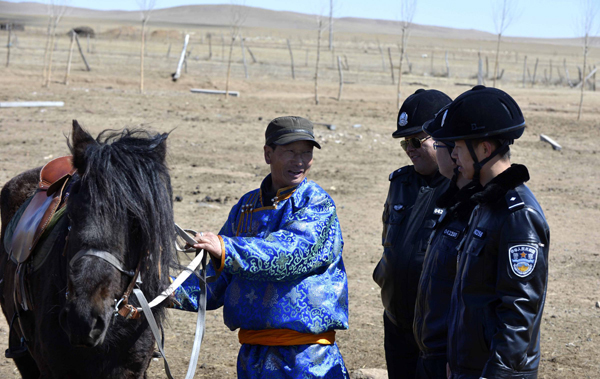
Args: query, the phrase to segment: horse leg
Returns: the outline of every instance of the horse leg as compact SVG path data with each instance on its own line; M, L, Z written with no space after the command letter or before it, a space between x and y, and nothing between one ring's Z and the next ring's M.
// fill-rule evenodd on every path
M27 349L17 357L13 358L15 364L20 372L23 379L39 379L41 374L36 362L31 355ZM17 333L10 332L9 346L20 346L21 341ZM13 326L18 329L18 325ZM15 321L16 324L19 321Z

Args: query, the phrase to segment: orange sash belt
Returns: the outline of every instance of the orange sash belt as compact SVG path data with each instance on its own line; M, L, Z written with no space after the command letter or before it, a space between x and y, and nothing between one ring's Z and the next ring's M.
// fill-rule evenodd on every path
M284 346L312 344L332 345L335 341L335 331L330 331L318 334L302 333L288 329L275 329L253 330L240 329L238 334L239 342L242 344L246 344L272 346Z

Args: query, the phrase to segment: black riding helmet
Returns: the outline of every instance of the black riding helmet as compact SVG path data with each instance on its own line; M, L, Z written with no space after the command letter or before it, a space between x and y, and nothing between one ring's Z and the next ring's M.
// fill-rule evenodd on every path
M436 140L444 142L449 141L464 140L474 162L475 178L478 178L481 168L496 155L505 153L514 140L520 138L526 125L523 115L518 105L512 97L502 90L478 85L460 95L450 104L446 110L440 112L429 128L439 127L432 136ZM493 138L501 141L501 146L494 150L489 157L479 162L475 153L471 139Z
M424 123L433 118L438 111L446 105L451 103L452 99L442 92L437 90L432 90L418 89L415 93L409 96L402 105L399 111L397 121L397 129L392 135L393 138L400 138L415 134L420 132Z
M448 104L439 110L433 119L430 120L423 124L422 130L433 138L433 140L437 142L441 142L450 148L445 149L453 162L456 163L456 159L451 156L453 150L455 146L454 141L441 141L437 140L436 136L440 131L442 127L441 125L443 116L448 108L451 104ZM454 167L454 174L451 179L453 183L456 183L459 174L458 167Z
M423 131L432 137L434 141L438 141L442 142L447 145L454 147L455 143L452 141L440 141L437 136L440 132L442 128L442 120L446 111L451 104L448 104L442 108L436 113L435 117L428 121L423 124L422 129Z
M458 96L440 116L439 121L439 131L434 138L440 141L450 141L476 139L491 137L497 139L514 141L522 135L525 127L525 122L522 112L513 98L505 92L501 90L478 85Z

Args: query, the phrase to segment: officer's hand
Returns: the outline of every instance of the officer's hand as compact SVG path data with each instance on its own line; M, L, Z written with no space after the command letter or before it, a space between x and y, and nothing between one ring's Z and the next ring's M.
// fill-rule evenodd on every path
M220 261L221 257L221 243L219 237L213 233L209 232L204 233L199 233L193 238L198 242L192 246L196 249L203 249L209 253L213 257Z
M446 365L446 369L447 379L450 379L451 377L451 370L448 362Z

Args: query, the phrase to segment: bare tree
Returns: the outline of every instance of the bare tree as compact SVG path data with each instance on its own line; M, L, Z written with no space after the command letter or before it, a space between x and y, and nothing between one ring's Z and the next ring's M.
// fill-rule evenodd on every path
M319 104L318 89L319 65L320 57L321 40L323 28L323 22L321 17L317 17L318 30L317 49L316 65L315 72L315 104L317 105Z
M47 7L47 11L49 18L47 32L47 39L44 57L43 80L43 86L48 87L51 80L52 64L52 60L55 43L56 33L56 29L67 9L68 0L54 1L56 0L49 0Z
M510 24L514 22L517 17L517 0L495 0L492 6L492 16L495 27L495 30L497 34L497 44L495 61L493 79L493 87L496 87L496 82L498 75L499 56L501 39L503 34Z
M580 83L581 87L579 108L578 109L578 114L577 121L581 119L585 82L587 78L585 76L585 69L587 66L587 57L589 52L591 35L597 33L596 17L598 13L598 6L595 0L581 0L580 5L580 15L577 19L578 34L583 37L583 67L584 71L581 76L582 81Z
M399 74L398 78L397 97L397 106L399 110L401 103L401 93L402 71L402 65L406 51L407 46L410 33L410 27L412 26L412 22L416 9L417 0L401 0L400 5L400 19L402 35L402 40L400 52Z
M156 0L137 0L138 5L140 9L141 20L142 24L141 35L141 40L140 63L140 93L143 93L144 89L144 67L145 45L145 31L146 25L156 4Z
M333 30L334 18L334 14L338 9L338 1L334 0L329 0L329 26L328 24L329 30L329 51L333 51L333 37L334 33Z
M235 0L231 0L229 8L230 8L230 35L231 39L230 46L228 62L226 82L225 93L225 98L228 98L229 83L230 79L231 68L231 64L233 48L234 43L240 35L240 31L246 19L247 15L247 9L244 1L239 2Z

